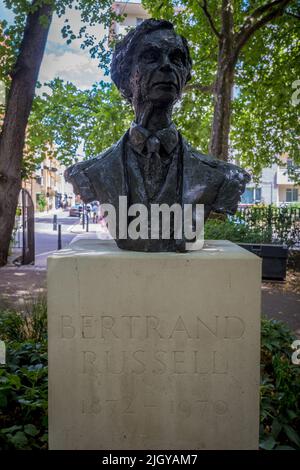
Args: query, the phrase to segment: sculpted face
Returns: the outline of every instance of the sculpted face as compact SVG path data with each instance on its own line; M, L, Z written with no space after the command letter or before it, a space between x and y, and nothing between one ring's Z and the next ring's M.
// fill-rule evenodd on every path
M145 35L141 40L135 52L135 56L133 60L130 79L130 86L132 91L133 103L149 101L155 104L169 104L173 103L179 99L183 88L187 80L188 72L186 52L180 37L170 30L163 29L155 31Z

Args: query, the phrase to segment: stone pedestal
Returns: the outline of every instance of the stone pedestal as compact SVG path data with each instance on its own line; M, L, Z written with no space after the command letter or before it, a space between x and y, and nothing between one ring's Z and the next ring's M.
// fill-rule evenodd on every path
M231 243L222 241L208 242L202 251L187 253L144 253L120 251L112 241L80 240L69 248L48 258L49 372L49 427L50 449L258 449L259 415L260 309L260 288L261 262L259 258Z

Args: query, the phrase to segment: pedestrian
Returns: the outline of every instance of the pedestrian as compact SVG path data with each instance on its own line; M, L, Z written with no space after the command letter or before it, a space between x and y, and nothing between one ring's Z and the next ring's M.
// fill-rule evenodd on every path
M92 214L93 220L92 218L93 223L98 223L98 215L99 209L97 201L93 201L92 206Z

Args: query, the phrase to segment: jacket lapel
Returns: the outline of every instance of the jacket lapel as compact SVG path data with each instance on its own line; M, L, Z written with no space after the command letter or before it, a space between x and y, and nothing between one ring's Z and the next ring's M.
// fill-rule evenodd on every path
M213 202L217 194L217 191L222 181L223 177L218 170L218 162L211 158L203 155L198 152L194 151L192 147L182 138L183 146L183 180L182 203L185 204L203 204L209 207Z
M98 159L98 161L87 170L87 175L93 186L97 195L98 200L101 201L101 204L109 203L113 205L118 215L119 203L119 196L127 196L128 191L127 190L126 178L124 164L124 148L128 133L125 133L123 137L106 153Z

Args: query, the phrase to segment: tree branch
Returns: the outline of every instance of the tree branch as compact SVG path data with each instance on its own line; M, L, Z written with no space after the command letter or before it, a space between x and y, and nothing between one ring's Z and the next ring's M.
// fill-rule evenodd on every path
M204 93L208 93L213 94L215 91L215 83L209 85L205 85L198 83L193 83L186 85L186 86L184 90L185 92L189 91L193 91L195 90L200 91Z
M275 0L256 9L250 16L246 18L245 23L235 35L235 45L233 57L233 63L235 64L238 58L240 52L242 48L254 33L259 29L272 20L282 15L286 6L292 1L290 0Z
M292 11L285 10L285 11L284 13L295 18L300 20L300 14L291 12Z
M246 26L247 21L250 20L252 19L250 18L257 18L261 16L262 14L276 6L278 6L283 3L283 0L274 0L261 6L254 10L250 16L246 18L245 24Z
M221 35L217 29L212 18L207 6L207 0L203 0L203 3L200 3L202 2L198 0L198 3L200 7L203 11L208 21L213 32L217 37L219 39L221 39Z

